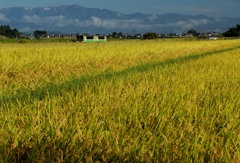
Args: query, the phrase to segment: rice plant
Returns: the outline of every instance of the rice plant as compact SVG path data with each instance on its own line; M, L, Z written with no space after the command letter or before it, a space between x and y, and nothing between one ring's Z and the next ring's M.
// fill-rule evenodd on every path
M240 110L240 74L240 47L239 40L203 41L187 41L159 40L157 41L126 41L86 44L73 43L9 44L0 44L0 66L1 90L0 99L0 161L5 162L240 162Z

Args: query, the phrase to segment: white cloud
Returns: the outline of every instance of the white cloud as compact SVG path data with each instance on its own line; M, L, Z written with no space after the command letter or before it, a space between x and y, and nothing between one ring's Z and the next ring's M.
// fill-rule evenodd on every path
M205 25L211 23L209 20L205 19L197 20L191 19L187 21L179 21L174 23L160 24L147 24L142 21L143 20L137 19L127 19L123 20L109 19L101 19L96 17L92 17L92 20L90 20L84 23L83 21L82 24L79 26L93 26L106 28L110 29L117 28L126 29L131 28L146 29L151 28L176 27L184 30L194 28L201 25ZM150 18L157 18L154 16Z
M44 18L42 18L42 22L46 24L46 25L50 24L48 25L52 24L55 24L55 26L60 27L64 27L68 25L67 20L65 20L65 16L59 15L61 16L52 16Z
M35 24L40 23L41 17L40 17L36 15L31 16L25 15L23 17L23 21L29 23L34 23Z
M74 25L77 25L75 26L86 27L93 26L97 27L101 27L109 29L118 28L130 28L134 27L139 24L143 23L143 21L138 19L126 19L122 20L112 19L103 19L92 16L90 20L84 21L78 21L78 23Z
M96 17L92 16L91 19L87 20L81 21L77 19L69 19L62 15L58 16L54 16L46 17L42 18L36 15L31 16L25 15L23 17L23 21L27 23L32 23L38 25L52 26L59 27L66 27L72 25L70 26L83 27L88 27L92 26L105 28L109 29L118 28L124 29L125 28L132 28L137 27L135 26L143 23L143 21L139 19L126 19L122 20L112 19L103 19Z
M225 21L225 18L214 18L215 21L219 23Z
M151 22L157 19L158 19L157 15L154 14L148 17L148 18Z
M32 10L32 8L25 8L25 10Z
M9 21L5 16L5 15L0 13L0 21L6 22L10 22Z
M108 29L120 28L121 29L132 29L130 28L142 29L161 28L176 27L179 29L185 30L188 29L196 28L197 26L204 25L212 23L212 22L206 19L197 20L191 19L187 21L179 21L174 23L160 24L148 24L143 22L145 21L138 19L126 19L122 20L112 19L103 19L92 16L90 20L85 21L81 21L77 20L71 22L76 26L83 27L87 27L91 26L100 27ZM153 15L149 17L152 20L157 18Z
M193 29L201 25L204 25L212 23L212 22L206 19L197 20L191 19L190 19L186 21L178 21L173 23L159 24L161 23L152 24L154 23L149 24L140 19L120 19L122 20L116 19L103 19L93 16L88 20L84 20L82 21L78 19L69 19L62 15L46 17L42 18L36 15L30 16L25 15L23 18L23 21L29 23L33 23L39 26L46 27L66 27L70 26L81 27L91 27L91 26L100 28L111 29L133 29L131 28L142 30L154 29L159 28L157 29L169 28L173 29L174 28L181 30L184 30ZM157 15L152 15L148 17L150 21L154 22L153 20L157 19Z
M31 16L25 15L23 17L23 21L27 23L31 23L39 25L44 25L48 26L49 25L53 25L59 27L63 27L67 26L67 22L70 20L65 20L65 16L59 15L61 16L54 16L46 17L42 18L36 15Z
M167 26L172 26L172 27L174 26L179 27L183 29L190 29L196 27L200 25L204 25L212 23L210 21L206 19L196 20L191 19L187 21L179 21L175 23L168 23Z

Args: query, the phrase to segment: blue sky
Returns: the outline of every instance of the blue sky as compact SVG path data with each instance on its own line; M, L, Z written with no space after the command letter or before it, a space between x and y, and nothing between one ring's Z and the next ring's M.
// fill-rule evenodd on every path
M93 8L107 9L127 14L139 12L147 14L157 14L176 13L192 15L199 15L199 14L208 16L217 17L240 17L240 0L203 0L199 1L193 0L0 0L0 8L15 7L46 7L64 5L78 4L84 7Z

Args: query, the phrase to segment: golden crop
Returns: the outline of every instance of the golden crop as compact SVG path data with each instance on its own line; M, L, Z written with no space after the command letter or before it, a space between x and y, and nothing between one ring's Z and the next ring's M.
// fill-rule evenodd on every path
M155 40L153 41L115 41L103 43L82 43L0 44L0 122L0 160L14 162L85 162L176 162L240 162L240 157L240 124L239 118L240 112L240 78L239 74L240 70L240 40L201 41Z

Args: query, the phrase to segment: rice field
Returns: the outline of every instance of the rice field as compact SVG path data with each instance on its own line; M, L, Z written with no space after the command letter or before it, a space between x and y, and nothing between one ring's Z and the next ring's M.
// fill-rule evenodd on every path
M240 40L194 41L166 40L140 41L131 40L129 41L115 41L103 43L27 43L23 44L11 43L0 44L0 162L240 162Z

